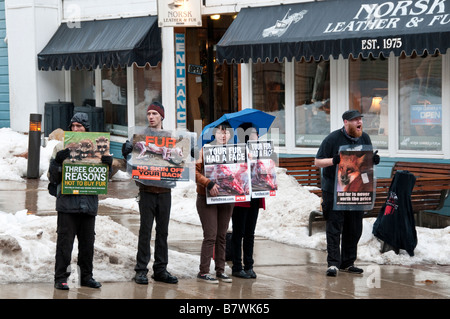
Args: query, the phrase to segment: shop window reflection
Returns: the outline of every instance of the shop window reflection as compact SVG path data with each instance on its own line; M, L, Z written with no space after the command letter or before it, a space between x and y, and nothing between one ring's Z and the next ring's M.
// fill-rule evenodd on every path
M259 62L253 64L252 73L253 108L261 110L273 115L276 117L271 127L268 138L272 138L271 132L276 134L278 130L278 145L283 146L285 145L285 64L278 61L272 62Z
M89 105L91 106L95 106L95 71L91 69L84 69L80 70L74 70L70 72L71 80L71 100L75 106L85 106Z
M312 62L301 61L295 63L295 134L296 146L305 147L318 147L322 141L330 132L330 69L328 61Z
M135 119L135 126L144 126L148 125L146 114L147 107L153 102L162 100L161 64L158 64L155 68L147 64L145 67L138 67L134 64L134 77Z
M364 131L370 135L374 148L381 149L388 149L388 60L382 57L378 58L368 57L370 58L349 59L349 109L356 109L364 115L363 122Z
M442 59L440 54L431 55L427 54L420 56L414 54L410 57L402 55L399 60L399 150L406 150L437 151L442 151Z
M126 68L118 68L102 69L101 73L102 83L102 105L104 109L105 125L105 130L113 135L128 136L127 100L127 75Z

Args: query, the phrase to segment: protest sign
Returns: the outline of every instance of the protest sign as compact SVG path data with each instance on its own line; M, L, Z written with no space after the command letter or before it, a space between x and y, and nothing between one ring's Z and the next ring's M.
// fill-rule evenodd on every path
M251 188L250 177L250 170L248 164L248 157L246 144L232 144L228 145L205 145L203 149L203 159L205 176L219 186L219 196L211 196L206 191L207 204L231 203L232 202L250 201Z
M335 192L334 205L334 210L355 210L359 211L372 209L374 203L376 191L376 182L374 176L373 153L372 146L364 145L352 146L348 145L340 147L340 162L336 168Z
M249 159L251 171L251 180L252 198L261 198L271 196L276 196L277 192L276 168L277 157L274 151L273 141L248 141Z
M188 132L172 131L156 131L148 130L142 134L134 134L132 143L133 145L133 150L129 159L127 167L133 179L147 185L151 185L163 187L175 187L175 181L188 181L194 178L193 167L191 156L191 136Z
M109 174L109 170L107 165L101 163L101 159L102 155L110 155L109 150L110 133L88 132L75 132L69 131L64 133L64 147L70 150L69 158L63 162L62 177L62 183L61 194L78 194L91 195L106 194Z

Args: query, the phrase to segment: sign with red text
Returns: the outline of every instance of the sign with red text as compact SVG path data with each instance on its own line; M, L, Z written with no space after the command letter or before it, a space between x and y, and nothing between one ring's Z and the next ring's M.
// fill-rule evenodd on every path
M131 157L128 161L130 171L133 179L145 184L158 185L158 182L171 181L188 181L192 176L190 165L192 162L190 158L191 148L191 141L189 137L181 134L168 131L156 131L143 134L135 134L133 137L133 149ZM159 186L164 187L163 183Z

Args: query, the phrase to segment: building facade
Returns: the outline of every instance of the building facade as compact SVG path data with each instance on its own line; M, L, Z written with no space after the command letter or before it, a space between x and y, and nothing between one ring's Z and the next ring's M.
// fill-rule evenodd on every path
M166 106L165 129L183 128L200 133L203 126L213 121L225 113L245 108L255 108L277 115L269 137L277 141L281 156L314 156L322 139L330 132L342 126L341 114L348 109L359 109L364 115L364 126L383 159L376 175L383 177L388 176L393 162L400 159L424 161L449 162L450 156L450 114L450 56L446 53L450 43L450 2L442 0L418 0L394 2L380 0L272 1L199 0L202 21L195 26L158 27L160 54L144 49L147 54L142 60L128 52L115 62L112 54L107 58L100 49L90 56L77 51L70 58L59 44L79 43L76 36L88 41L130 43L139 52L139 45L131 42L132 34L146 33L154 40L156 35L149 30L157 23L159 0L120 1L50 0L44 1L6 0L6 23L8 36L11 128L27 132L28 126L22 115L29 113L44 113L45 103L51 101L71 101L77 106L95 106L103 109L105 130L111 132L115 156L120 154L119 147L136 126L145 125L145 106L158 99ZM107 38L107 34L92 40L92 34L98 34L100 29L88 31L87 24L95 20L105 22L105 30L114 30L117 20L130 20L123 32L117 32L116 41ZM63 26L68 30L65 42L54 40ZM165 1L166 5L181 5L181 1ZM45 62L45 55L54 57L52 62ZM423 34L425 28L430 35L427 41ZM145 18L145 23L132 23L141 18ZM289 43L285 48L276 41ZM337 22L330 16L342 17ZM327 23L320 27L318 20Z

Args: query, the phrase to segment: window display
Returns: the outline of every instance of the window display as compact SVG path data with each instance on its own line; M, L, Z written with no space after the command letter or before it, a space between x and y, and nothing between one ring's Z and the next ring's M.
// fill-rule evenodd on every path
M285 64L280 62L266 63L259 62L254 64L253 63L252 74L253 102L253 108L258 109L273 115L277 117L276 118L272 125L267 138L278 140L280 146L285 146ZM271 134L277 134L276 130L278 130L278 138Z
M364 130L371 138L374 148L381 149L388 149L388 97L388 59L375 58L363 59L349 59L349 108L359 110L364 117L363 122Z
M301 147L316 147L320 146L321 142L330 132L330 72L329 61L313 62L300 61L295 63L295 136L296 146Z
M438 54L433 56L429 55L418 56L414 55L410 57L401 56L399 61L399 150L406 150L437 151L442 151L442 56Z

